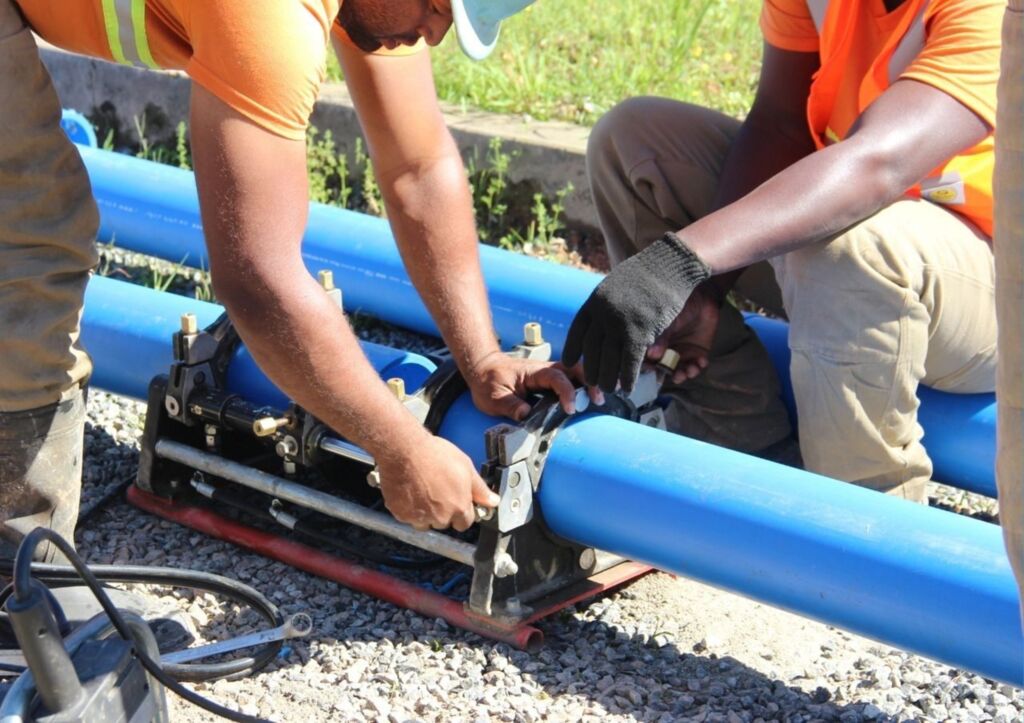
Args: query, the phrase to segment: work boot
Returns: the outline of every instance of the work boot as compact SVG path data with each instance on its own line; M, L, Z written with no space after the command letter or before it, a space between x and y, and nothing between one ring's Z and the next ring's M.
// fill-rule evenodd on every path
M38 526L51 528L73 545L79 506L84 442L85 394L78 389L67 399L58 403L26 411L0 413L0 538L0 556L12 557L23 537ZM48 542L35 549L35 560L67 563Z

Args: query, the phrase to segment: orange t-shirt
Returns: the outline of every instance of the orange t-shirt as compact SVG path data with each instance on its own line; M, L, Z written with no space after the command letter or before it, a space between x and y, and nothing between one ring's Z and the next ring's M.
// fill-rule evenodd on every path
M824 110L818 143L832 143L844 138L855 121L882 89L899 79L911 79L934 86L962 103L994 128L995 124L1003 0L932 0L922 3L908 0L892 11L887 11L883 0L815 0L764 0L760 23L766 41L777 48L801 52L820 52L824 72L836 58L829 53L839 53L842 67L835 84L831 105ZM975 169L973 187L969 179L967 203L949 205L991 234L991 165L993 161L993 142L991 137L954 159L965 174ZM843 48L824 48L818 27L835 42L841 41ZM941 187L936 194L922 194L931 201L952 197L949 190ZM887 59L879 56L895 43L897 48ZM817 24L811 8L812 3L820 9ZM911 11L921 17L906 17Z
M343 0L144 0L145 36L153 63L160 68L184 70L198 84L265 129L290 139L303 139L310 114L326 74L326 61L331 29L342 42L352 44L335 20ZM108 34L111 21L122 10L115 34L125 41L124 55L135 49L129 15L133 0L16 0L33 31L52 44L67 50L108 60L115 60Z

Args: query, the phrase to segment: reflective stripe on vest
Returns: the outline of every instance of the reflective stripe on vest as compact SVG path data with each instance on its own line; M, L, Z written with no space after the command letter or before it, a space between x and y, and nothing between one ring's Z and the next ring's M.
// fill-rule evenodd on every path
M807 5L813 20L819 36L822 34L825 18L830 0L807 0Z
M143 68L157 68L158 66L151 55L145 25L146 0L101 0L104 23L109 47L113 58L118 63Z
M890 84L896 81L902 73L924 48L926 39L924 18L928 5L927 1L921 8L898 45L890 59L888 69L888 76ZM829 6L831 0L805 0L819 36L821 36Z
M925 2L922 6L890 58L888 66L888 76L890 84L894 83L925 47L926 35L924 18L930 2Z

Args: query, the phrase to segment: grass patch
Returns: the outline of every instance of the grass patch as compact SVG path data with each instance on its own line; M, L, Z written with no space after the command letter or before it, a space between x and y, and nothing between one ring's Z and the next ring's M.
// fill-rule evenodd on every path
M526 115L541 120L555 119L590 125L619 101L637 95L659 95L704 105L738 116L745 115L753 96L761 55L761 39L757 21L761 0L613 0L542 0L505 23L495 54L480 64L463 57L452 32L432 54L439 95L445 102L497 112ZM329 74L339 80L341 73L333 58Z

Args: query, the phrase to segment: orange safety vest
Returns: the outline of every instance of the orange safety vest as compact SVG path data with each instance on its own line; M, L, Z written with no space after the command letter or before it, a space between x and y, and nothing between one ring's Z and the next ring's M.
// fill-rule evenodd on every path
M851 32L860 0L806 0L819 35L821 65L813 80L807 106L808 121L816 146L820 149L843 138L828 125L841 84L842 73L847 72L852 43ZM993 199L994 137L991 133L982 142L954 157L931 172L906 193L940 205L966 216L991 238L993 230ZM898 78L924 48L926 40L926 21L930 0L906 0L908 7L860 84L856 110L861 113Z

